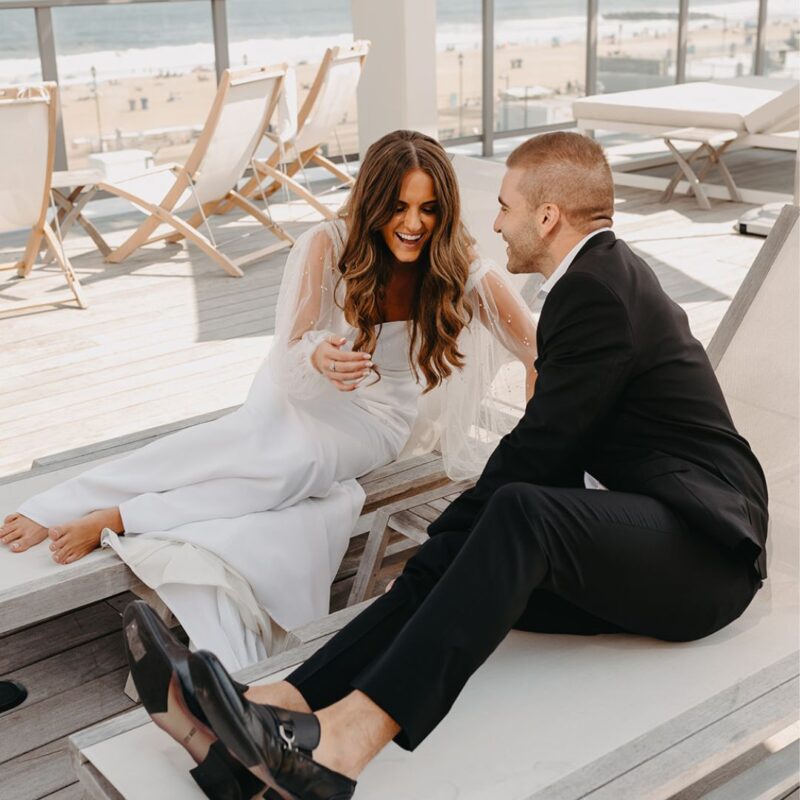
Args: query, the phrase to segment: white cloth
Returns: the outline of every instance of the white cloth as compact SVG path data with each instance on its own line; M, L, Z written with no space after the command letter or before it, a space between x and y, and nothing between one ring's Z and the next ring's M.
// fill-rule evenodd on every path
M199 647L213 647L229 669L238 669L269 654L273 632L297 627L327 614L329 591L365 497L355 478L394 460L403 451L433 446L440 434L448 472L456 477L478 473L500 434L515 421L482 402L503 360L498 341L532 367L536 339L531 313L495 269L478 259L472 264L467 293L483 326L473 323L458 342L468 366L419 403L421 391L410 366L410 326L404 321L383 323L372 358L381 379L366 378L353 393L340 392L310 364L310 356L324 337L335 334L354 342L356 331L346 323L341 305L344 288L336 279L346 226L342 220L320 224L299 238L288 259L278 300L276 330L270 355L258 371L244 405L229 415L172 434L56 486L26 501L18 511L43 525L52 526L101 508L119 506L126 536L104 535L104 544L113 548L143 581L158 592ZM419 406L424 405L424 432L417 431ZM448 408L445 417L433 410L438 402Z

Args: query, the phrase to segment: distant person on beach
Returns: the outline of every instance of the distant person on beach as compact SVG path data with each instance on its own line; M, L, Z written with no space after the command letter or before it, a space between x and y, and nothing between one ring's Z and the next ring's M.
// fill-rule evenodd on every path
M409 561L396 583L282 682L248 687L235 683L212 653L190 653L155 628L152 612L142 602L127 607L124 623L133 678L153 718L211 771L210 748L229 754L213 771L221 785L235 790L242 770L283 798L346 799L354 794L357 777L390 740L413 751L447 715L468 680L513 628L546 633L596 634L620 631L672 641L690 641L710 635L742 615L766 576L767 493L763 472L746 441L736 432L706 352L690 332L685 312L665 294L651 268L612 232L613 181L600 145L576 133L547 133L523 143L509 156L494 226L508 245L508 270L543 274L545 298L539 322L536 390L521 421L492 454L475 487L461 495L428 529L430 538ZM583 488L586 473L608 491ZM489 741L498 730L479 732Z
M526 363L530 377L535 353L535 328L531 312L501 273L479 257L462 222L456 176L446 152L435 140L415 132L397 131L372 144L364 158L345 211L337 219L316 225L299 237L287 261L278 300L273 344L242 407L228 415L172 434L31 497L5 519L0 539L15 554L46 541L59 565L73 563L104 543L116 550L145 583L156 588L194 642L218 648L231 669L247 665L270 653L273 622L284 632L327 614L330 588L366 497L355 479L396 459L403 450L427 441L440 424L432 400L440 390L449 412L442 448L447 472L457 478L477 474L492 448L476 449L467 433L478 423L499 435L511 427L503 414L479 407L501 363L512 355Z

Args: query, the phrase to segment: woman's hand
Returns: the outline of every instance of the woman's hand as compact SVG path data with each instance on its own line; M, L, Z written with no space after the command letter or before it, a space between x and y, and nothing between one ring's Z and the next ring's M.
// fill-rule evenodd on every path
M347 340L334 336L330 336L317 347L311 356L311 362L315 369L325 377L340 391L349 392L354 390L362 379L370 373L372 366L371 356L367 353L342 351L341 348Z

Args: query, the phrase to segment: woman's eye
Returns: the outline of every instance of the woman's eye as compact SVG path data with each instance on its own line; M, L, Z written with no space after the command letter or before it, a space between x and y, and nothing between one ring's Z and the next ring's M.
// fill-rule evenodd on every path
M435 206L431 206L427 207L423 207L422 211L427 214L432 215L437 213L437 207Z

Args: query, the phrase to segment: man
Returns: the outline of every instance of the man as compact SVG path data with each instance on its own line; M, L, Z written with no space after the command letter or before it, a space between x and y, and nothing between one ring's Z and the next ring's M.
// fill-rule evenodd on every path
M195 692L214 732L251 772L287 797L349 798L361 770L391 740L413 750L441 722L467 681L510 630L590 634L622 631L676 641L696 640L725 626L743 612L766 576L767 493L763 474L746 441L737 434L703 347L691 335L684 312L665 295L651 269L611 232L614 182L600 146L573 132L541 135L521 145L508 157L494 228L508 244L508 269L515 273L540 272L546 279L539 327L536 389L518 426L500 442L474 488L457 499L429 529L430 539L409 562L394 585L282 683L238 691L209 653L190 657ZM609 490L584 489L585 472Z

